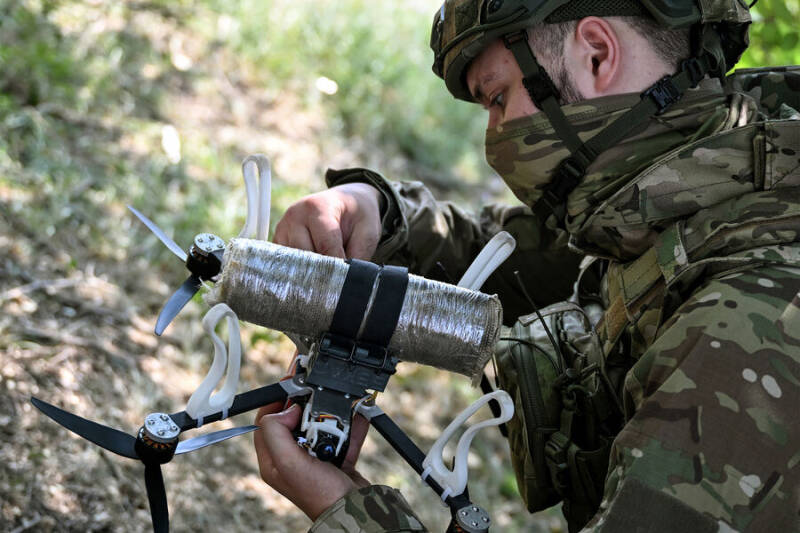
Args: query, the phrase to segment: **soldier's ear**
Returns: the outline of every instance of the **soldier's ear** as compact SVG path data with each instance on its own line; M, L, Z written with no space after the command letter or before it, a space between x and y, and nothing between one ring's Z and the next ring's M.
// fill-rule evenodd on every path
M577 24L574 34L565 41L564 55L567 69L580 93L586 98L591 98L606 95L619 84L619 77L621 73L621 55L620 38L614 26L608 20L594 16L581 19Z

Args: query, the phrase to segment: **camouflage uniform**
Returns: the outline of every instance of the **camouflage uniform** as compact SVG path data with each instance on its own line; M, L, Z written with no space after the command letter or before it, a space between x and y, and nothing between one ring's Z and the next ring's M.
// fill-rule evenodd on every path
M329 185L365 180L382 190L387 200L383 240L374 260L405 263L418 273L439 278L438 260L455 279L493 233L506 228L521 242L514 256L485 289L498 292L510 320L526 310L510 273L519 268L538 303L546 304L568 295L583 254L602 258L605 266L601 289L606 312L596 328L608 365L619 369L617 383L626 422L612 445L602 504L586 530L610 532L647 531L800 531L800 424L792 421L800 402L800 113L800 69L783 72L742 71L728 80L724 93L713 81L688 94L680 103L633 136L600 156L568 199L565 229L559 229L552 219L541 221L528 208L487 206L476 219L447 203L437 203L420 183L391 183L365 170L329 172ZM423 529L399 495L375 485L347 495L315 523L314 531L418 531ZM518 196L525 198L524 184L509 184ZM547 150L531 135L530 150Z

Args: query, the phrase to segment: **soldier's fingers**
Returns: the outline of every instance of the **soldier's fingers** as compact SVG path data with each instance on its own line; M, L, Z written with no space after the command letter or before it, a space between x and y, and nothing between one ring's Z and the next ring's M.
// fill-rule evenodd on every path
M275 466L286 479L285 474L291 475L301 472L303 467L312 461L312 458L297 445L291 433L292 429L299 424L302 409L296 404L286 410L278 413L264 415L259 422L265 451L270 457L281 458L275 462Z
M309 251L315 251L313 241L309 232L305 226L293 226L287 237L285 245L297 249Z
M266 445L261 430L254 431L254 445L256 452L262 478L266 480L268 473L272 470L273 466L272 458ZM266 415L275 413L280 411L282 407L282 402L277 402L261 407L258 411L255 417L255 424L260 426L260 420Z
M380 227L379 222L375 225L366 220L362 220L355 225L352 232L346 242L346 251L347 257L365 260L370 260L376 250L380 235Z
M282 402L273 402L273 403L260 407L258 410L255 417L255 423L258 424L258 421L264 416L268 414L272 414L282 411L284 403Z
M287 218L283 218L277 223L273 237L273 243L281 245L288 246L288 237L289 229L288 231L289 223L286 219Z
M314 251L321 254L345 259L345 253L343 245L343 238L339 220L327 213L323 213L309 219L309 230L314 246Z
M307 225L306 221L308 214L307 200L304 199L295 203L288 208L276 225L275 232L273 236L273 242L286 246L291 246L291 240L293 235L299 228L303 228Z
M355 472L355 467L360 451L369 429L369 421L357 413L353 418L351 427L350 444L344 461L343 461L341 469L349 474Z

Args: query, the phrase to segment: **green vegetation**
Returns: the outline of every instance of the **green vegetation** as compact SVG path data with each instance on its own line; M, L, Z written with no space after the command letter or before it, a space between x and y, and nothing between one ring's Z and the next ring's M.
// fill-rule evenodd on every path
M751 27L750 35L752 46L746 51L741 60L740 67L758 67L768 65L795 65L800 64L800 42L797 23L800 18L800 0L761 0L755 6L753 12L754 23Z

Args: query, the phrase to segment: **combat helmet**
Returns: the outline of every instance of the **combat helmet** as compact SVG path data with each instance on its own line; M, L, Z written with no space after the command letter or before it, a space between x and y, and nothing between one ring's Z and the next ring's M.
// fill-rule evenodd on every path
M434 52L433 71L445 80L447 88L458 99L474 101L466 83L466 73L471 61L496 39L502 39L513 54L523 74L523 82L533 103L546 114L556 133L564 142L572 155L560 163L552 182L546 188L542 202L562 220L566 196L581 180L587 168L599 154L628 136L634 129L655 115L663 113L708 74L720 78L735 65L748 45L748 28L751 21L750 8L743 0L446 0L435 14L431 37L431 47ZM535 24L566 22L587 16L638 16L651 17L659 24L669 29L691 28L691 54L681 64L677 72L662 78L642 93L639 103L589 140L583 143L568 123L559 103L559 93L546 71L539 63L529 45L526 30Z

